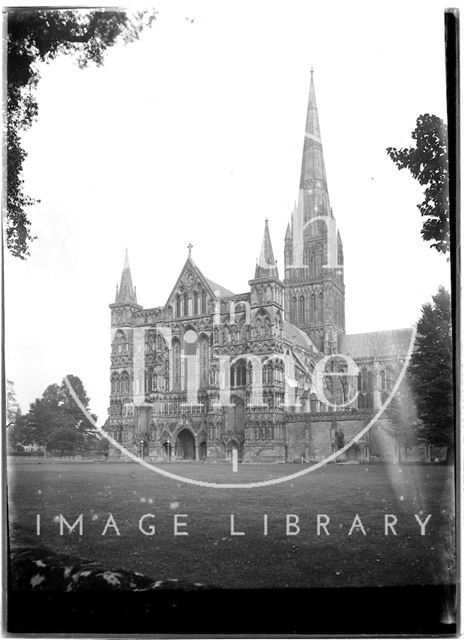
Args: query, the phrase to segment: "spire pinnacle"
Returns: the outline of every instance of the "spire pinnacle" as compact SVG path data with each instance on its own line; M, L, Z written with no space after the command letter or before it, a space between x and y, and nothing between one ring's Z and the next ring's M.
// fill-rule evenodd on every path
M132 282L130 269L128 255L128 251L126 248L124 265L120 283L119 289L117 288L116 294L115 303L137 303L135 289L133 286Z
M278 278L277 264L274 258L269 229L268 219L266 217L265 222L265 226L261 251L259 259L256 266L255 274L255 278L265 278L274 277Z
M290 222L288 222L285 236L286 240L290 238L292 234L291 231Z
M325 167L319 122L314 82L314 71L311 66L310 86L307 111L300 181L300 189L308 191L310 196L307 200L305 207L304 222L317 215L330 215L330 208ZM316 201L318 204L318 212L315 211Z

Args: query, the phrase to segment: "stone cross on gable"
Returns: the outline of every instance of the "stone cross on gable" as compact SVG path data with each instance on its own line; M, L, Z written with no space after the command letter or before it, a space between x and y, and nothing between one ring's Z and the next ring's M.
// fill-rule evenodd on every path
M189 258L191 255L191 251L193 247L193 244L189 243L187 246L187 247L189 251Z

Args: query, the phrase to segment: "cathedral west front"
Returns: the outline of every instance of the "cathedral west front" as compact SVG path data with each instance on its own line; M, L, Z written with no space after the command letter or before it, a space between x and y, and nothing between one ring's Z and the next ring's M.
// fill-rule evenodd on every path
M284 238L284 272L279 273L273 251L269 226L265 220L260 257L246 291L236 294L206 277L193 259L189 245L188 256L165 305L146 309L138 304L127 255L115 300L110 306L112 330L109 415L104 429L127 450L151 461L219 461L229 459L235 449L241 462L310 462L323 459L357 435L367 425L391 391L408 351L412 329L405 329L349 335L345 330L345 294L342 241L330 206L312 71L298 197ZM344 458L359 461L391 458L393 447L385 415L375 426L344 453ZM112 458L121 454L112 447Z

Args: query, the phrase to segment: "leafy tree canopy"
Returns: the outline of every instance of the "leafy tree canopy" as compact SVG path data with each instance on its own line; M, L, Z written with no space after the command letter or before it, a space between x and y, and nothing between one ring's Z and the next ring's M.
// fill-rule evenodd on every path
M61 385L55 384L49 385L45 390L41 398L37 398L30 406L29 412L23 416L19 432L22 438L19 442L23 444L31 444L36 443L58 451L72 453L88 448L92 444L96 445L96 437L91 433L94 429L92 422L87 418L73 397L64 379ZM83 406L89 410L89 400L82 382L78 376L69 375L67 378ZM95 416L91 414L95 421Z
M432 242L431 246L441 253L447 254L450 248L449 227L449 185L448 162L447 127L441 119L434 115L424 114L417 117L416 126L411 135L417 146L397 149L392 147L387 148L387 152L399 170L407 168L418 183L425 187L424 200L418 206L421 214L425 219L422 227L421 234L424 240Z
M79 66L83 68L91 62L102 66L107 49L119 41L126 43L134 41L145 27L150 26L156 15L155 10L131 13L120 10L43 10L16 9L8 11L7 21L8 39L7 68L7 203L5 231L7 247L14 256L24 259L29 255L30 244L35 238L31 232L31 223L28 217L28 208L38 201L25 194L22 172L24 161L27 155L21 144L21 132L30 127L38 113L38 105L35 95L35 89L40 77L37 63L48 63L60 55L76 55Z
M6 400L7 405L6 418L7 426L13 424L17 417L21 415L21 411L17 399L14 385L14 381L8 380L7 379Z

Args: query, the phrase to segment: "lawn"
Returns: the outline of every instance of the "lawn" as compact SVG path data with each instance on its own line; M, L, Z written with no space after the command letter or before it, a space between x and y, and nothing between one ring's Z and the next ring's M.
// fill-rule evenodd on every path
M220 489L192 486L156 474L134 463L28 463L14 461L9 464L8 476L10 537L13 545L44 545L54 550L102 561L110 567L134 570L159 579L178 578L230 588L386 586L453 583L453 504L452 495L453 469L444 466L350 465L330 464L303 477L276 485L255 489ZM250 482L283 476L304 469L299 465L240 465L237 474L226 464L177 463L162 467L180 475L215 482ZM59 513L71 524L83 513L83 536L78 535L77 528L60 536ZM395 534L384 535L384 514L396 516ZM298 516L298 535L286 535L286 516L293 524ZM326 531L322 528L317 536L317 513L330 517ZM144 519L143 527L147 532L155 524L155 535L144 535L139 528L139 519L145 514L155 514ZM415 514L424 522L431 513L423 536ZM36 532L36 514L40 514L41 526L40 537ZM245 535L231 535L231 513L234 517L234 530ZM179 532L189 535L174 535L176 513ZM103 534L110 513L114 519ZM267 517L267 536L264 532L265 513ZM297 532L297 526L291 526L289 532ZM358 527L352 527L356 514Z

